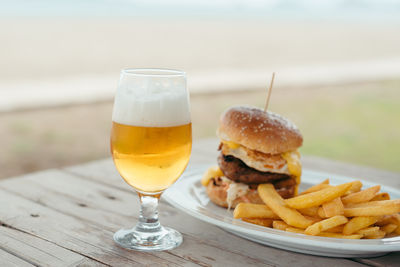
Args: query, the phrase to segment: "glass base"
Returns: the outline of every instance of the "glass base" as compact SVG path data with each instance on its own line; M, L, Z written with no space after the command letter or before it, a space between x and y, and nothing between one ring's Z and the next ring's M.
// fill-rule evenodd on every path
M147 233L140 231L138 231L135 226L133 229L122 229L116 232L113 237L115 242L123 248L141 251L160 251L169 250L173 249L177 247L182 243L183 239L181 234L177 231L173 229L166 227L161 227L160 231Z

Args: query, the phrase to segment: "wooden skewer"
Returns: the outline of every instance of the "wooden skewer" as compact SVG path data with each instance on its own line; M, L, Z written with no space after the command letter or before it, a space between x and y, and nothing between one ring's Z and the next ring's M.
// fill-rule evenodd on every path
M268 93L265 106L264 111L265 112L267 111L268 107L271 94L274 81L275 73L276 72L273 72L269 88L268 89Z

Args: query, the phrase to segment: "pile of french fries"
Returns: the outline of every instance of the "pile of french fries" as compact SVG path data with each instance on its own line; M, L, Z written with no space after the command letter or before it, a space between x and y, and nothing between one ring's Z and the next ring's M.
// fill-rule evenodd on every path
M335 186L329 184L329 178L321 183L313 186L291 199L283 199L277 192L271 184L262 184L258 186L258 192L265 205L261 204L241 203L237 205L234 211L234 217L250 223L281 230L315 236L354 239L377 239L387 237L392 237L400 235L400 200L390 200L389 194L384 192L380 193L380 185L361 190L363 185L359 180Z

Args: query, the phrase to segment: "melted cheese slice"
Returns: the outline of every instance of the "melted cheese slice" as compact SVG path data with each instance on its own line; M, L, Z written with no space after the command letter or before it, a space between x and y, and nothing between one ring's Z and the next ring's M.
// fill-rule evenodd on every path
M298 186L300 185L301 179L302 167L300 159L300 154L296 149L295 151L283 153L281 156L287 161L287 166L289 171L291 175L295 176L296 182L295 195L297 195L298 191Z
M225 144L231 149L236 149L240 147L241 145L232 141L230 141L222 140L221 142Z

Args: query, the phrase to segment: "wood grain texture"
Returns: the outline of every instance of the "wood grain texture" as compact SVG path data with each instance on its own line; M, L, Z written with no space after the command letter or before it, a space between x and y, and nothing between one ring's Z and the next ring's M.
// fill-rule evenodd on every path
M0 266L15 267L33 267L34 265L27 262L20 258L1 249L0 250Z
M40 198L35 202L0 189L0 217L2 223L50 242L79 254L84 255L89 258L108 265L125 265L140 266L144 264L153 264L163 266L174 263L181 262L175 256L167 254L131 253L116 246L112 239L113 232L100 226L83 221L56 211L40 203ZM12 213L6 211L9 209Z
M127 216L133 212L137 213L139 207L137 197L132 192L118 191L112 188L68 174L61 174L56 171L48 171L44 173L33 174L23 179L26 184L24 188L15 189L19 183L18 179L13 179L1 184L0 187L33 201L40 199L41 204L58 212L62 212L77 219L81 222L85 222L89 224L95 224L107 231L114 231L122 226L131 227L136 219L136 216ZM234 262L242 266L267 266L285 263L289 265L296 263L296 258L290 257L293 253L264 247L257 244L226 233L218 228L204 223L184 214L180 214L177 210L161 202L160 209L160 216L163 223L173 226L184 234L184 243L180 248L167 252L187 261L205 266L213 265L217 263L223 265L229 265ZM303 260L299 266L311 266L318 263L318 259L323 260L327 266L334 266L339 261L332 259L326 260L322 258L298 254ZM271 257L265 258L266 251ZM281 258L282 254L288 255L283 259ZM45 196L40 195L45 191ZM356 267L358 264L351 262ZM339 260L347 263L347 260ZM110 235L108 239L112 242ZM83 234L82 238L86 238ZM165 253L157 253L161 255Z
M43 266L66 266L79 265L84 263L91 266L103 266L98 262L96 262L86 257L68 250L30 234L5 226L0 226L0 248L19 256L22 259L33 264Z
M227 233L217 227L204 223L178 211L161 202L160 209L160 216L163 223L173 226L183 233L189 233L194 236L199 237L203 240L210 240L207 242L216 242L216 246L230 248L241 252L246 255L257 257L268 255L269 261L274 265L288 265L295 264L299 266L317 266L323 263L328 266L335 266L341 262L342 264L353 265L354 263L348 260L325 258L289 252L269 247L262 246ZM107 184L111 181L115 181L113 187L124 189L126 188L122 179L116 171L111 160L103 160L96 163L90 163L84 166L70 168L67 170L73 170L73 173L81 176L87 175L87 179L98 181L101 180L101 183ZM122 202L118 209L122 211L126 209ZM107 171L100 172L95 170L107 169ZM118 179L112 177L114 174ZM103 165L108 167L99 167Z
M61 174L56 171L48 171L40 174L40 178L33 176L25 178L25 190L20 188L15 189L19 183L18 179L12 179L0 186L8 191L12 191L22 197L34 201L40 198L40 204L58 212L62 212L72 217L89 228L96 226L96 230L91 230L90 233L99 237L99 229L103 230L102 236L109 235L107 238L109 243L116 247L112 240L112 233L122 226L132 227L136 219L135 217L127 216L134 211L138 211L138 199L134 194L130 193L110 191L107 187L91 182L85 180L81 181L75 177L67 174ZM183 264L187 261L206 266L212 265L213 261L223 264L230 264L232 259L239 264L244 265L268 265L268 262L262 259L252 258L244 254L240 254L235 251L220 248L216 246L212 246L196 237L189 235L184 235L185 242L179 249L166 253L157 253L156 255L166 260L174 260L173 263L178 264ZM85 233L81 233L80 238L86 240L92 244L96 243ZM124 209L121 209L121 213L115 211L119 202L125 203ZM175 212L170 206L167 217L177 218L173 216ZM46 192L46 196L41 198L41 192ZM117 196L115 199L111 199L107 196ZM81 196L90 196L89 200ZM132 252L131 255L137 254L137 252ZM176 225L179 221L173 221ZM85 252L79 250L80 254ZM47 215L38 215L42 217ZM94 255L89 254L91 258ZM55 186L54 190L51 186ZM97 233L92 232L98 230Z
M180 247L172 251L155 253L143 253L119 248L112 240L113 233L121 227L132 227L137 219L139 207L137 196L118 174L111 159L107 159L58 170L48 170L2 181L0 185L0 224L0 264L3 257L9 262L15 260L30 265L53 266L78 265L90 266L105 265L120 266L124 265L137 266L147 265L168 266L324 266L389 266L397 264L400 253L392 253L386 256L369 259L356 259L352 260L320 257L290 252L261 245L238 237L224 231L219 228L191 217L161 201L160 206L160 219L163 224L174 227L184 235L184 242ZM372 180L379 176L379 183L384 183L399 188L398 181L399 175L392 173L340 163L313 157L303 157L305 167ZM193 164L216 164L218 140L213 138L194 143L192 156L188 169ZM362 178L357 173L363 174Z
M362 258L354 259L354 260L367 265L377 267L396 267L400 266L400 253L398 252L394 252L381 257L373 258Z

